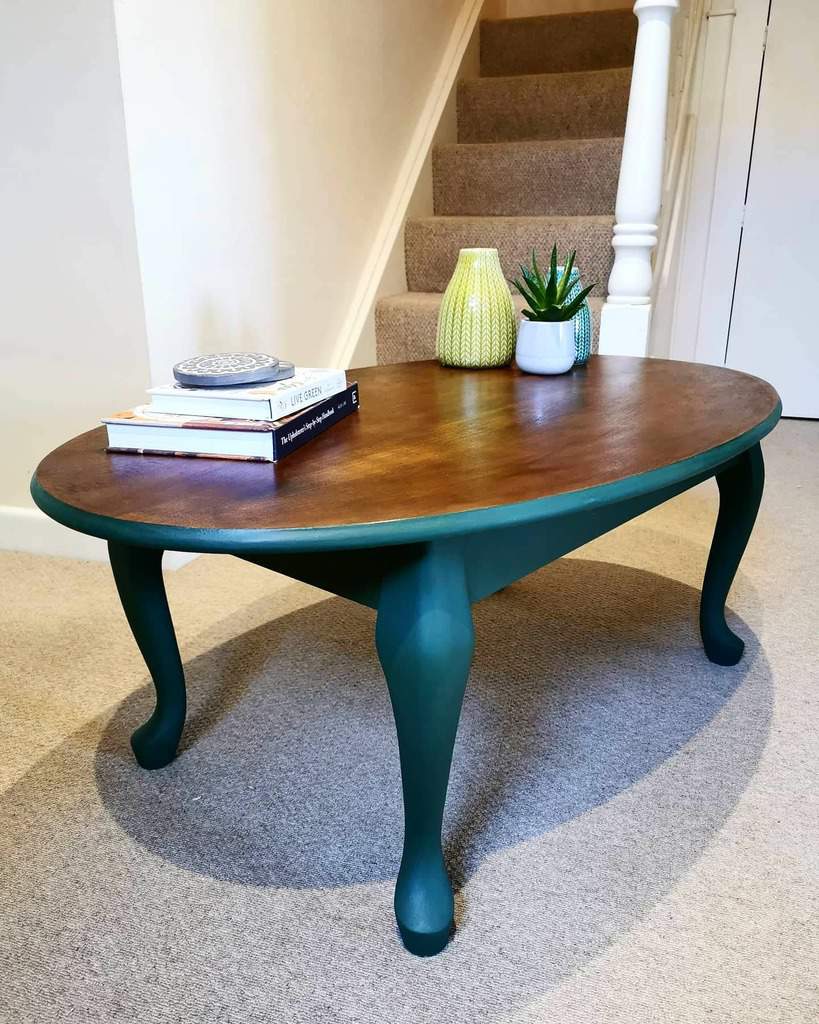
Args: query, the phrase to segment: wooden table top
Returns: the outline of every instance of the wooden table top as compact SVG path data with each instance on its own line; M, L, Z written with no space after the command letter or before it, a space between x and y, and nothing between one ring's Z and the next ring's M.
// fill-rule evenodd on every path
M587 366L561 376L531 376L512 368L473 371L442 368L433 361L366 368L348 373L360 383L360 410L278 464L105 453L105 428L89 431L50 453L37 468L36 483L49 495L73 509L126 521L205 530L283 530L374 524L512 505L597 487L680 462L741 437L778 413L778 396L770 384L726 368L673 361L610 356L592 358Z

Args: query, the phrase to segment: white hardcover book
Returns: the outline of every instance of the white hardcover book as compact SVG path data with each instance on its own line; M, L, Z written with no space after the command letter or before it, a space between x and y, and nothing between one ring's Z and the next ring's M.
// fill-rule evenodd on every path
M358 410L358 385L354 381L344 391L287 417L274 421L196 416L159 412L152 406L145 405L103 419L108 435L108 451L147 454L191 455L275 462L301 447Z
M292 378L267 384L216 388L190 388L177 384L155 387L148 390L152 411L187 415L257 420L279 420L345 390L347 386L346 376L343 370L296 367L295 374Z

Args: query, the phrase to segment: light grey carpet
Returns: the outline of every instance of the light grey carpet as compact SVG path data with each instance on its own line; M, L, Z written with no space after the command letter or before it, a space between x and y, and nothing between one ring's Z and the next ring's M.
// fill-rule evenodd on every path
M105 567L14 555L0 557L8 613L2 638L3 790L0 794L0 1021L7 1022L325 1022L628 1021L813 1022L817 1013L817 653L817 424L784 424L768 443L769 486L759 526L731 599L733 623L748 641L747 659L731 670L707 663L696 638L697 591L715 510L713 484L702 487L476 606L477 653L458 741L446 829L449 861L458 887L458 934L443 956L422 962L401 950L390 909L399 853L400 811L397 754L386 693L372 646L372 613L228 558L203 557L168 579L187 667L192 707L182 757L162 773L143 773L132 762L126 737L151 708L145 674L126 631Z

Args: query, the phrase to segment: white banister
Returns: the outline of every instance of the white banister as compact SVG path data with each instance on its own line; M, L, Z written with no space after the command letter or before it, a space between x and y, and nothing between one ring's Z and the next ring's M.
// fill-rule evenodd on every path
M659 215L662 195L671 45L671 24L680 0L637 0L634 6L638 27L622 158L616 202L613 241L615 260L608 284L608 295L602 311L599 352L642 355L647 352L652 286L652 251L657 244Z

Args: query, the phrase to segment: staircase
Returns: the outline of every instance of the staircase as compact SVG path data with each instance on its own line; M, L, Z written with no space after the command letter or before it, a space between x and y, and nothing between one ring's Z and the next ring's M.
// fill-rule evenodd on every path
M561 252L575 248L583 283L598 282L590 298L594 348L598 337L600 311L614 255L611 245L615 203L637 25L630 9L482 22L480 26L480 77L458 83L458 144L436 146L433 155L434 216L408 220L405 226L407 292L378 300L375 313L377 359L380 364L433 357L439 305L461 247L497 247L506 278L517 276L520 263L529 261L533 247L545 254L556 241ZM513 294L517 310L523 307L521 297Z

